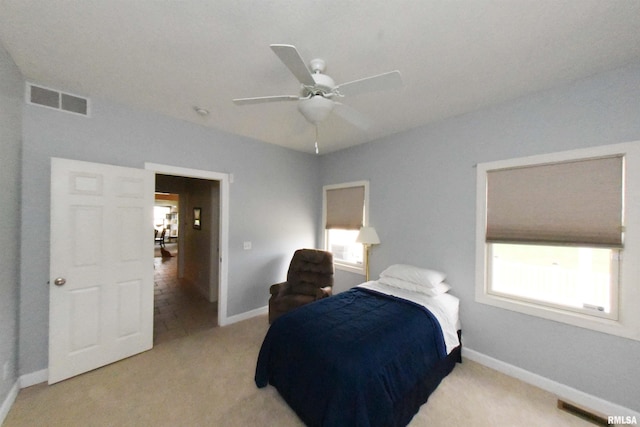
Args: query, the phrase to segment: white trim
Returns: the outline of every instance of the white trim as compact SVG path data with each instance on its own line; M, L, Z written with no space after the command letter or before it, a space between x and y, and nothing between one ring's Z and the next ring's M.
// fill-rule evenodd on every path
M228 321L223 325L222 324L219 326L225 326L242 321L247 320L251 318L268 314L268 305L263 307L246 312L236 315L231 316L226 319Z
M46 383L48 380L48 369L44 369L39 371L34 372L20 376L13 385L5 399L0 406L0 425L3 424L16 399L20 389L23 389L30 386L42 383Z
M224 173L158 164L145 162L145 169L154 171L156 173L220 181L220 218L219 247L220 262L219 275L218 306L218 325L223 326L229 323L227 316L228 267L229 263L228 256L229 252L228 248L229 224L229 206L230 176L228 173Z
M540 155L477 164L476 201L476 260L475 301L480 303L605 333L640 341L640 311L636 309L640 302L640 287L636 286L640 278L640 270L637 263L623 261L639 259L640 255L640 141L636 141ZM486 275L487 246L485 237L486 225L486 183L488 170L520 166L527 164L540 164L613 155L621 154L625 156L624 202L625 234L625 245L621 253L622 257L617 295L618 311L618 320L600 318L593 316L516 300L502 296L488 294Z
M339 261L334 261L334 265L335 269L349 272L363 276L365 276L364 266L364 262L362 265L343 263ZM326 229L325 232L326 234Z
M510 364L504 362L463 346L462 351L463 357L534 386L554 394L560 398L587 408L605 416L614 415L634 416L640 419L640 413L634 411L630 409L594 396L560 383Z
M0 425L3 424L17 396L19 391L19 380L14 383L14 384L11 388L7 396L0 407Z
M47 368L42 370L36 371L31 373L20 376L19 381L19 385L20 389L28 387L48 381L49 376Z

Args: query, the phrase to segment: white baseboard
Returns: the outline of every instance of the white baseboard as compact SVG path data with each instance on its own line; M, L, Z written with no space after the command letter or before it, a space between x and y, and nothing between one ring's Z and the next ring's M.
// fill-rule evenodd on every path
M20 376L13 386L5 399L0 406L0 426L2 425L10 410L17 396L20 389L44 382L48 382L48 370L45 369L21 376Z
M7 396L0 407L0 425L2 425L10 410L18 394L19 390L19 380L14 383Z
M44 369L42 370L23 375L19 379L19 385L20 389L28 387L48 381L48 369Z
M539 375L491 357L468 348L462 347L462 356L471 360L549 392L570 403L573 403L596 412L604 416L634 416L640 420L640 413L581 391Z
M254 317L263 315L268 314L268 305L260 308L252 310L247 312L232 316L220 320L220 326L226 326L238 322L249 319Z

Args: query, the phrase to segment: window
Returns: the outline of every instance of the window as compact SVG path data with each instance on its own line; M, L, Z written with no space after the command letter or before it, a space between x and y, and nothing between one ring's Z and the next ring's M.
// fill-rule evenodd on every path
M171 206L160 206L156 205L154 208L154 227L160 230L167 227L167 223L170 216L171 210Z
M635 288L639 272L623 259L639 255L635 245L640 242L639 220L634 217L640 213L640 186L635 183L640 176L640 143L628 143L480 164L477 169L476 301L490 305L640 340L640 317L632 307L640 301L640 293Z
M491 243L489 247L488 268L488 292L493 295L502 296L530 301L542 305L608 318L617 318L617 308L613 302L618 283L618 266L619 258L617 249L604 248Z
M617 313L611 302L611 297L617 287L617 269L613 264L619 259L617 252L622 246L622 190L623 156L612 156L487 170L486 175L487 214L485 242L488 246L487 268L488 272L487 289L490 294L516 297L530 302L583 312L587 314L617 318Z
M334 257L334 263L337 268L360 273L364 272L363 267L364 249L362 244L355 242L360 229L366 222L366 216L368 201L368 181L363 181L335 185L323 186L323 206L325 249L333 253Z

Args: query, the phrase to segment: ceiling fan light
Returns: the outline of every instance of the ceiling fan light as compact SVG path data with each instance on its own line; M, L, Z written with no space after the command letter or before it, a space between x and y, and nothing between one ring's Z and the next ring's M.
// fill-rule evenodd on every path
M305 118L312 124L317 124L325 120L334 108L334 102L320 95L316 95L309 98L300 100L298 104L298 109Z

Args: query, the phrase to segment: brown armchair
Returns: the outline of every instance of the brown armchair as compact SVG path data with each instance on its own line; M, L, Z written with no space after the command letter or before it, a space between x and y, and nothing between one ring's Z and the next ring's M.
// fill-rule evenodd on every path
M332 291L334 270L332 253L313 249L300 249L295 252L291 261L287 275L287 281L275 284L270 287L269 312L269 323L273 322L279 316L293 309L306 304L332 295Z

